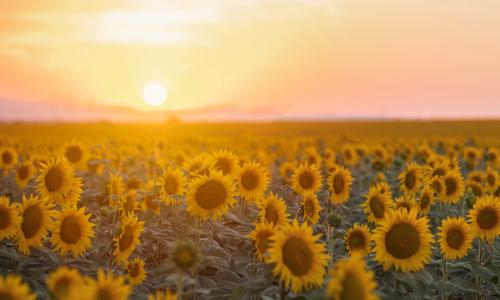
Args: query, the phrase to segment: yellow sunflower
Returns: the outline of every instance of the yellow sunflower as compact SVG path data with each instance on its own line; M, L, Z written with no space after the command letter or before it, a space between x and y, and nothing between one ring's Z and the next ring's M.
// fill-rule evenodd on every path
M0 299L11 300L36 300L36 296L32 293L28 284L23 282L20 276L14 275L8 275L4 277L0 275Z
M485 195L476 199L473 208L469 212L468 216L471 221L472 228L475 235L484 240L491 242L500 234L500 198L489 195Z
M24 254L29 255L31 247L41 247L43 241L52 227L53 225L53 219L55 215L55 210L53 210L53 204L37 196L30 195L27 199L24 194L22 198L22 203L19 207L19 211L21 219L21 224L20 229L16 237L17 246L19 251Z
M433 188L430 186L426 185L421 191L417 199L418 199L418 205L419 209L423 214L427 214L434 203L435 201L435 194Z
M276 227L283 226L287 224L289 215L287 212L287 207L283 199L278 196L278 195L273 193L269 193L260 201L256 203L259 209L258 217L261 222L269 223Z
M321 208L318 198L316 194L312 192L306 192L302 198L302 208L304 213L304 217L306 221L307 220L309 224L315 224L319 221Z
M140 284L144 281L146 277L146 273L144 267L145 263L144 260L143 260L139 258L135 258L127 263L126 269L127 273L127 277L130 283L135 286Z
M175 266L180 270L185 272L190 270L196 267L201 258L201 254L199 250L191 241L187 240L185 241L177 241L172 249L170 257Z
M295 162L291 161L286 161L282 163L281 163L279 167L279 173L281 177L283 182L288 184L289 183L291 182L291 179L293 175L294 171L297 166L297 165Z
M330 201L335 204L341 204L347 201L351 190L352 180L352 176L349 170L342 166L337 166L330 174L328 178L328 186L330 193Z
M298 293L304 290L308 290L322 285L326 267L328 263L329 257L325 252L325 245L319 239L319 235L314 235L311 227L305 224L299 224L295 219L294 222L283 227L281 231L276 232L271 238L271 247L268 249L269 255L268 263L274 264L273 271L273 275L279 277L286 287L290 287L294 293Z
M84 167L86 164L86 160L87 154L83 146L80 142L73 141L65 144L63 151L64 157L66 157L67 161L70 163L73 168L78 169Z
M390 211L387 215L384 220L379 223L380 226L375 229L373 236L375 243L375 258L383 267L385 271L392 266L404 272L417 271L423 268L425 264L429 262L431 258L431 245L433 240L432 235L429 229L427 217L417 217L417 210L400 210L398 211Z
M316 165L301 164L296 168L292 178L292 189L297 193L302 195L308 191L317 192L321 188L322 182L322 177L320 171Z
M432 176L428 181L428 185L432 188L433 192L434 190L435 200L441 200L446 192L446 188L443 177L436 176Z
M271 238L276 231L276 230L272 224L260 222L256 224L255 229L251 232L250 232L249 236L254 242L258 261L265 261L267 256L267 251L270 245Z
M373 223L377 223L379 221L383 220L387 212L392 209L392 200L389 198L387 193L381 193L379 189L375 185L369 189L365 202L362 205L363 208L368 220Z
M0 160L0 168L5 170L9 170L14 167L17 163L17 152L12 148L4 148L0 150L1 159Z
M222 150L215 152L212 156L214 163L214 168L219 171L225 176L230 176L230 177L234 176L237 172L239 164L239 160L237 156L233 153L227 150Z
M331 272L330 280L326 287L326 291L328 299L337 300L342 300L346 299L351 300L375 300L379 299L375 292L377 285L372 271L367 268L362 256L358 254L355 254L351 256L340 260L335 264L334 268Z
M175 195L183 195L185 192L185 188L187 181L185 176L183 172L179 169L175 169L167 168L159 179L157 184L160 188L160 196L163 201L168 205L180 205L181 201L172 197Z
M13 203L11 205L9 198L5 196L0 196L0 241L7 238L13 238L17 233L20 227L21 219L18 212L17 205Z
M458 202L463 195L465 190L462 175L457 171L450 171L443 177L445 188L445 190L441 197L441 200L447 203L451 203L452 204Z
M446 219L442 220L441 227L439 227L439 245L444 258L449 260L452 259L459 259L467 255L468 250L471 249L474 236L472 228L463 217L449 217Z
M137 192L135 189L130 189L132 190L128 190L126 194L122 197L120 205L120 211L122 212L122 216L125 216L129 214L134 214L137 209L138 211L139 205L137 198L138 197Z
M479 171L472 171L467 174L467 181L472 182L470 181L475 182L480 184L484 184L483 183L485 179L485 175L483 172Z
M97 273L97 279L95 280L89 279L84 291L83 289L81 293L85 295L84 299L92 300L95 299L123 300L127 300L130 294L131 290L130 286L126 285L123 277L119 276L115 277L111 271L107 275L103 269L99 269Z
M305 149L305 163L312 165L313 164L319 167L321 167L322 163L322 158L314 146L311 146Z
M108 184L106 185L106 189L110 206L114 207L116 206L118 201L113 200L116 199L120 199L124 192L124 184L123 179L120 175L116 174L111 174L110 177Z
M148 300L177 300L178 298L176 293L169 290L164 291L160 290L155 290L157 291L153 294L151 294L148 296Z
M18 187L18 188L23 189L28 184L29 180L33 177L34 173L34 168L31 162L30 161L26 161L18 166L16 170L16 183Z
M69 296L76 292L76 290L84 286L84 279L76 269L69 268L64 266L57 268L54 272L50 273L46 280L47 286L51 293L54 298L59 300L70 299Z
M344 240L345 242L346 248L351 255L354 253L359 253L364 256L370 253L371 249L371 243L372 239L370 230L367 225L363 224L355 224L350 228L348 229L344 236Z
M137 216L130 214L123 218L120 232L118 236L114 240L115 244L115 248L113 254L117 262L125 263L130 255L136 248L140 244L140 240L139 238L143 230L144 226L144 222L138 220Z
M500 183L500 177L499 172L491 168L488 168L486 172L485 181L486 189L490 192L494 192L499 185Z
M421 167L415 163L410 163L402 173L398 176L400 183L400 189L404 194L415 195L417 191L421 184L422 179L421 172Z
M234 195L234 186L230 178L217 171L213 171L208 175L202 175L192 180L189 185L186 197L188 213L192 215L197 216L203 219L207 219L210 217L213 219L217 219L227 212L229 208L233 206L235 202Z
M254 162L246 162L239 170L236 176L239 189L242 198L248 201L254 201L261 198L267 190L269 182L269 176L268 172L261 164Z
M344 163L347 165L353 166L358 164L359 159L358 155L354 146L350 144L347 144L342 147L341 152Z
M419 205L412 196L407 195L403 195L395 199L394 204L394 208L395 210L404 209L407 211L409 211L413 209L418 209Z
M75 257L81 256L87 249L91 247L91 239L94 235L93 225L89 220L90 214L85 215L85 208L78 209L76 207L72 208L67 208L57 213L56 219L54 223L54 228L51 237L51 242L54 248L60 255L64 255L69 252Z
M471 191L474 195L476 197L482 197L485 192L482 184L479 183L474 181L470 181L466 184L465 189L467 191Z

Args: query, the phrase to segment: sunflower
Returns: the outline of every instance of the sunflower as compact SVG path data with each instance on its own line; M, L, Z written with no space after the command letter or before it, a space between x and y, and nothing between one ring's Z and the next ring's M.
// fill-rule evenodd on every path
M417 210L401 210L389 212L383 221L380 222L373 235L375 243L375 258L383 267L385 271L392 266L404 272L413 271L417 271L423 268L426 263L430 261L431 257L431 245L433 238L429 229L427 217L417 217Z
M183 195L185 191L185 187L187 182L186 178L181 170L175 169L167 168L163 174L159 179L157 183L160 188L160 197L166 204L171 205L180 205L181 201L172 197L175 195Z
M17 161L17 153L14 149L10 148L4 148L0 150L1 159L0 160L0 168L5 170L9 170L16 165Z
M127 191L134 190L138 190L142 188L143 182L139 179L135 177L130 177L126 182L125 186Z
M214 162L214 168L219 171L225 176L229 176L231 177L235 175L238 169L239 164L239 160L237 156L233 153L227 150L221 150L216 152L212 155L212 159Z
M432 177L434 176L441 177L445 176L447 172L451 170L451 169L449 166L449 161L448 163L445 159L444 161L439 162L430 168L430 172L429 176Z
M126 267L127 277L130 283L135 286L140 284L144 281L146 277L146 273L144 267L145 263L143 259L138 258L136 258L128 262Z
M369 190L367 196L366 194L366 199L362 206L367 217L369 222L376 223L379 221L383 220L387 212L392 209L392 202L387 193L382 193L377 186L372 186Z
M64 146L63 153L67 160L72 166L73 168L77 169L85 166L86 164L86 152L82 144L78 142L74 141L68 143Z
M23 283L21 277L16 275L8 275L4 277L0 275L0 299L11 300L36 300L36 296L32 293L28 284L27 283Z
M137 191L134 189L130 189L132 190L128 190L126 194L122 197L120 204L120 211L122 212L122 216L125 216L129 214L134 214L137 209L138 211L139 205L139 204L137 200L138 194L137 196Z
M18 250L24 254L29 255L31 247L41 247L43 241L52 227L53 223L53 217L56 215L52 204L38 196L30 195L27 199L24 194L22 197L22 203L19 207L19 211L21 219L21 224L20 229L16 237L16 239Z
M269 174L267 170L261 165L255 162L245 162L236 176L239 189L242 198L248 201L254 201L261 198L264 194L268 187L269 183Z
M434 193L436 199L434 200L442 199L446 192L446 188L443 177L435 176L434 176L429 179L427 183L432 189Z
M444 176L443 181L444 179L445 190L440 199L447 203L454 203L458 202L460 198L464 193L465 190L462 177L458 171L450 171Z
M186 271L190 270L196 266L200 260L201 256L200 250L190 241L177 241L174 246L171 253L171 258L174 264L178 269L182 271Z
M281 163L279 167L279 173L284 183L290 183L292 177L295 169L297 166L295 162L291 161L286 161L282 163Z
M65 299L69 299L71 294L76 293L76 290L84 286L84 280L77 269L70 268L63 266L58 268L49 275L46 280L47 286L51 293L54 298L62 300Z
M474 195L476 197L481 197L485 193L484 190L483 185L477 182L473 181L469 181L465 186L465 190L467 191L471 191Z
M316 194L312 192L307 192L302 198L302 208L304 213L304 217L309 223L310 224L315 224L319 221L321 208L318 198Z
M422 180L421 177L421 167L415 163L410 163L406 168L406 170L401 173L398 177L400 182L400 188L404 194L415 195L417 191L420 186Z
M94 235L93 225L89 220L90 214L85 215L85 208L78 209L76 207L72 208L67 208L57 213L56 219L54 223L54 228L51 237L51 242L55 250L61 255L65 255L68 251L75 257L81 256L87 249L91 247L91 239Z
M308 191L317 192L321 187L322 181L322 177L320 171L316 165L300 164L296 169L292 177L292 188L295 192L299 194L303 194Z
M435 201L435 194L433 188L430 186L426 185L421 191L417 199L418 201L418 205L419 209L423 214L427 214L434 203Z
M21 164L17 167L16 174L16 183L18 187L18 188L23 189L28 183L34 174L34 168L31 162L29 161L28 161Z
M283 227L281 231L276 232L271 238L271 244L268 250L269 254L268 263L274 264L273 275L279 277L286 287L290 287L295 294L305 290L322 285L325 272L325 268L328 263L329 258L325 251L325 245L319 239L319 235L314 235L311 227L305 224L299 224L296 219L294 222Z
M328 299L338 300L342 300L346 299L351 300L377 300L378 298L375 293L375 290L377 286L373 272L367 268L362 256L358 254L355 254L351 256L340 260L336 263L334 268L331 273L330 280L326 287L326 291Z
M201 175L208 176L209 174L209 170L214 168L214 162L212 158L207 156L208 155L199 155L193 157L185 162L184 163L184 169L186 169L191 177L195 177Z
M394 204L394 208L395 210L404 209L407 211L409 211L413 209L418 209L419 205L412 196L407 195L403 195L395 199Z
M276 231L273 225L269 223L265 223L261 222L256 224L255 229L251 232L250 232L249 236L254 242L258 261L265 261L267 255L267 251L269 247L271 239L270 239Z
M449 217L446 219L442 220L441 227L439 227L439 243L444 259L459 259L465 256L470 248L471 249L474 236L472 228L463 217Z
M494 192L497 187L499 186L500 181L500 177L499 172L491 168L489 168L486 170L485 181L486 189L490 192Z
M120 197L123 195L124 191L124 184L123 179L120 175L116 174L111 174L110 177L108 184L106 186L107 195L109 196L109 204L114 207L117 203L117 201L113 201L113 196L117 196Z
M392 192L391 187L387 182L386 180L382 180L382 181L375 183L374 186L375 190L376 190L381 194L385 195L390 199L392 199Z
M358 163L359 159L358 155L354 146L350 144L347 144L342 147L341 152L344 163L351 166L355 165Z
M370 245L372 239L370 230L367 225L363 224L355 224L350 228L348 229L344 236L344 240L345 242L346 248L351 255L354 253L359 253L364 256L370 253L371 249L371 243Z
M287 211L287 207L284 201L278 195L273 193L270 193L257 203L259 210L258 216L260 221L265 223L269 223L276 227L283 226L287 224L289 215L286 211Z
M187 210L189 214L206 219L210 217L213 219L217 219L227 212L229 208L233 206L235 202L234 195L234 186L230 178L217 171L213 171L208 175L202 175L191 181L186 197L187 205Z
M155 290L157 291L153 294L151 294L148 296L148 300L177 300L178 298L176 293L169 290L164 291L160 290Z
M483 184L483 183L485 179L485 175L483 172L479 171L471 171L473 172L469 172L467 176L467 181L470 182L477 182L475 183Z
M325 165L327 169L331 169L332 167L336 165L337 161L337 156L336 151L330 148L326 148L323 154L324 161L324 165Z
M139 238L143 230L144 226L144 221L138 221L137 215L129 214L124 217L122 221L121 229L119 234L114 240L115 244L115 248L113 254L117 262L125 263L130 255L136 248L140 243Z
M491 243L500 233L500 198L488 195L477 198L472 209L469 212L469 216L474 234L480 238L485 240Z
M81 292L87 296L85 299L92 300L90 299L123 300L127 300L131 291L130 286L126 285L123 277L121 276L115 277L111 271L107 275L103 269L99 269L97 273L97 280L88 280L85 290Z
M52 157L47 164L43 165L40 174L36 180L38 184L37 186L37 190L42 197L48 197L50 201L53 201L63 206L70 205L76 205L80 199L80 195L82 191L80 179L74 176L74 172L65 158L61 157Z
M314 146L312 146L305 149L305 163L312 165L313 164L319 167L321 167L322 163L322 158Z
M335 204L341 204L348 200L351 189L352 181L352 176L350 171L344 167L340 166L334 169L334 171L330 173L330 175L328 179L330 195L330 201Z
M7 238L13 238L18 232L21 221L17 207L17 205L13 203L11 205L9 198L5 196L0 196L0 241Z
M473 169L480 160L481 158L481 151L477 148L469 146L464 149L463 157L466 162L468 167L471 169Z

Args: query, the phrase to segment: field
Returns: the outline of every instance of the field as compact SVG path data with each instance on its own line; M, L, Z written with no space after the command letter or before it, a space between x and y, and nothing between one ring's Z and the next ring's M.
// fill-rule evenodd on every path
M308 122L192 124L174 123L158 124L0 124L0 271L0 299L196 299L402 299L499 299L500 292L500 121L360 122Z

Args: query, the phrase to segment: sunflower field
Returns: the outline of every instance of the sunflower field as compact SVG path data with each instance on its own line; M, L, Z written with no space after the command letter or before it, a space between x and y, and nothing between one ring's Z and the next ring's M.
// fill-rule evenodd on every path
M363 122L307 123L114 125L106 123L80 124L0 124L0 300L49 299L115 300L132 299L402 299L500 299L500 122L451 122Z

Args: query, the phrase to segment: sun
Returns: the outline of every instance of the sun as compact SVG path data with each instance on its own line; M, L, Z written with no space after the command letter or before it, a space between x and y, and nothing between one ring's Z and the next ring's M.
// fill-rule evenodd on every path
M168 94L167 88L161 83L157 82L150 82L144 87L143 92L143 98L145 102L146 103L151 106L158 106L163 104L166 102Z

